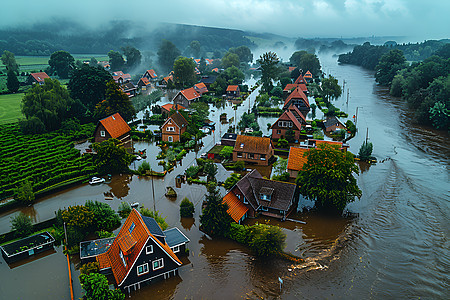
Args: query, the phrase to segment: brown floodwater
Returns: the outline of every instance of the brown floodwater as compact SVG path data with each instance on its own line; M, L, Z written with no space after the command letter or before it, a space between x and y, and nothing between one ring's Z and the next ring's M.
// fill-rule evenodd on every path
M366 137L366 128L370 129L368 139L374 144L374 154L380 162L374 165L359 164L361 171L357 181L364 195L347 207L353 214L353 218L336 218L313 213L297 213L291 217L307 224L291 221L281 222L268 218L248 220L247 225L255 222L281 225L287 236L286 250L303 258L305 262L297 265L278 259L258 259L245 247L229 240L211 239L199 231L199 213L206 190L205 186L184 184L176 189L178 196L175 200L164 197L166 186L175 186L175 177L195 162L196 158L216 144L229 125L219 125L219 115L225 111L229 119L235 115L230 103L211 107L210 119L216 121L216 132L203 139L203 147L196 152L190 152L176 168L163 179L157 178L151 179L128 175L115 175L110 183L96 186L80 185L45 197L30 207L17 209L0 215L0 232L9 231L10 218L21 211L31 216L37 222L52 218L57 208L84 203L87 199L105 201L116 210L121 201L134 202L159 210L170 226L178 226L190 239L188 257L184 258L185 265L180 268L179 276L148 286L132 294L131 299L225 299L247 298L251 299L348 298L449 298L450 245L449 240L449 164L450 144L448 134L415 124L413 115L402 100L390 96L386 89L376 86L372 72L354 66L338 65L335 57L320 57L324 70L334 75L350 89L348 106L344 96L334 104L352 117L358 107L358 133L349 143L351 152L356 153ZM60 249L56 247L56 253L51 253L11 268L2 259L0 266L0 299L65 299L69 297L67 262ZM194 202L196 209L194 218L179 218L179 204L185 196ZM135 148L147 150L148 160L156 170L160 170L154 158L160 150L151 143L139 142ZM73 256L72 265L76 298L83 296L77 277L78 260ZM254 94L235 112L238 117L254 103ZM219 166L218 180L222 181L231 173ZM262 130L267 133L265 125L273 119L258 119ZM105 200L105 195L114 197L112 201ZM278 277L284 281L281 291ZM130 167L137 168L141 162L136 162ZM167 98L162 98L161 104L168 102Z

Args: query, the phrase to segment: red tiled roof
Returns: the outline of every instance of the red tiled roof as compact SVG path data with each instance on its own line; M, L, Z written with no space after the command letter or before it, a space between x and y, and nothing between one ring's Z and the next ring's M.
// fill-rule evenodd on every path
M212 72L214 72L218 73L219 71L219 69L218 68L214 68L213 67Z
M194 87L196 90L202 94L208 92L208 90L206 86L203 82L201 82L196 84L195 83Z
M152 69L149 70L148 69L144 75L148 73L149 75L152 79L157 77L157 76L156 72Z
M188 100L193 100L201 97L201 95L192 87L181 91L179 92Z
M228 194L226 194L222 201L222 203L229 205L228 206L227 212L232 218L235 222L239 222L239 221L245 214L248 210L248 208L238 199L234 193L230 191Z
M150 83L147 77L143 77L139 80L145 85L149 85Z
M289 152L287 169L290 170L300 171L305 163L307 162L307 158L303 155L309 150L308 148L290 147L290 151Z
M45 77L46 78L51 78L44 72L39 72L37 73L31 73L30 75L38 82L44 82Z
M309 102L307 97L302 90L298 87L293 91L291 93L285 101L284 107L285 106L293 99L302 99L307 106L308 107L310 107Z
M133 209L123 225L113 243L107 251L96 258L99 263L101 269L111 267L116 283L120 286L130 271L133 264L138 257L142 249L149 239L151 239L163 249L178 265L183 264L173 252L167 244L160 241L151 234L140 214L137 210ZM120 256L120 251L123 251L122 246L126 248L130 245L129 240L131 239L127 235L132 237L134 247L128 248L129 250L128 254L124 254L126 264L125 266ZM130 234L129 230L132 224L134 224L134 228Z
M305 73L304 78L310 78L311 80L312 76L312 74L309 70Z
M230 91L237 91L238 89L238 85L228 85L226 92L227 90L227 92Z
M295 67L289 67L289 72L291 72L295 70L297 68Z
M287 84L284 89L283 91L290 91L298 87L300 85L293 83L289 83L291 84Z
M271 145L271 141L270 138L262 137L251 136L241 135L237 135L236 141L234 149L235 151L244 152L264 154L268 154L270 150ZM241 144L243 144L243 147L241 147Z
M303 92L307 92L308 90L306 84L302 83L300 84L298 84L298 86Z
M162 106L161 107L161 108L166 110L169 111L173 108L174 109L175 109L173 104L169 103L167 104L166 104ZM185 107L182 106L178 104L176 106L177 111L178 110L185 110Z
M113 115L99 121L105 128L111 136L113 138L117 138L125 134L131 130L127 123L124 120L119 113L117 113Z
M301 83L305 84L307 82L303 79L305 78L300 74L294 83L297 84L301 84Z
M170 80L174 81L173 80L173 75L169 75L169 76L163 78L164 81L167 82Z
M333 141L319 140L315 140L316 146L317 146L321 144L337 145L337 147L338 145L341 149L343 145L343 143L338 141Z

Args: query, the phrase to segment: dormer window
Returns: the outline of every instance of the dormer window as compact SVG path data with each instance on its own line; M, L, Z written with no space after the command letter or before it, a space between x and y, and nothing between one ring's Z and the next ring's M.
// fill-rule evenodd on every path
M129 230L130 234L131 234L133 230L135 227L135 226L134 222L133 222L130 227Z
M241 143L240 146L240 148L244 148L244 143Z
M260 191L260 199L264 201L271 201L273 192L274 190L273 188L263 187L262 187Z
M119 255L120 257L125 267L126 267L126 262L123 254L121 250L119 253Z

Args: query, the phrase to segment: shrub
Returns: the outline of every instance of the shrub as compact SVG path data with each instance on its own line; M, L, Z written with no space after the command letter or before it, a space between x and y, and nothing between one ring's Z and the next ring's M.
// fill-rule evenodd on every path
M269 256L281 252L284 248L285 244L286 236L278 226L274 226L259 224L253 226L252 231L252 239L249 244L253 252L258 256Z
M369 160L371 156L373 149L373 144L370 142L363 142L363 143L360 148L359 151L358 155L361 160Z
M285 139L279 139L277 143L277 147L280 148L288 148L289 145L287 140Z
M166 230L168 227L168 225L165 220L166 219L161 216L160 216L158 211L155 212L151 210L144 207L141 207L140 212L143 216L154 218L155 220L161 228L162 230Z
M118 208L118 212L120 217L123 218L127 218L131 212L132 209L131 208L130 204L126 202L121 202L121 203Z
M112 232L107 231L103 230L99 230L101 231L96 231L96 233L99 239L114 237L114 233Z
M150 171L151 168L149 163L148 162L144 160L140 166L139 166L137 171L138 171L139 174L144 175L146 171Z
M186 168L185 174L186 172L186 176L191 178L196 177L196 176L200 170L200 166L190 166L187 170Z
M27 205L32 204L35 198L35 197L31 183L27 180L25 180L21 186L15 190L15 192L14 199L18 201L19 203Z
M225 189L229 190L230 189L241 179L241 175L237 173L233 173L225 180L224 185Z
M16 230L15 231L16 236L20 237L24 237L30 235L33 227L31 217L28 216L21 212L11 220L11 226L12 230Z
M93 214L93 218L92 223L94 230L102 230L111 231L119 227L121 223L118 215L108 204L97 201L88 200L85 205Z
M97 262L88 262L80 267L80 274L84 274L87 275L93 273L99 273L99 263Z
M290 174L287 172L286 172L282 173L283 174L273 176L272 179L273 180L288 182L289 182Z
M229 146L224 146L220 152L219 155L224 158L230 158L232 155L233 151L233 147Z
M180 204L180 216L183 217L193 217L194 211L194 204L186 197L185 197Z

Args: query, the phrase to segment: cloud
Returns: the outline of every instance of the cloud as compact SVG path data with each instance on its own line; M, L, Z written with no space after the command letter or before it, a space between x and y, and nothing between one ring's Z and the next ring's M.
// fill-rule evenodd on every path
M162 1L132 0L127 2L115 0L85 0L71 1L49 0L33 1L18 0L3 2L0 14L0 26L11 26L19 24L31 24L54 18L68 19L90 26L102 26L111 20L131 20L146 26L160 22L191 24L206 26L223 27L261 32L270 32L294 37L299 36L310 37L392 35L426 35L430 38L441 38L448 37L448 13L450 9L450 1L428 0L313 0L304 1L294 0L207 0L170 0Z

